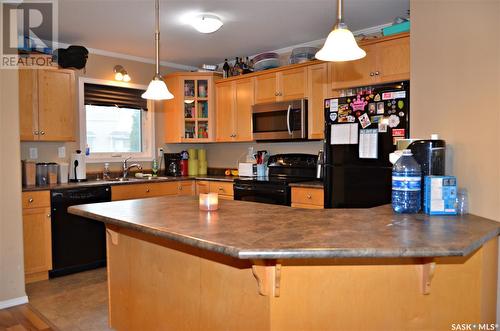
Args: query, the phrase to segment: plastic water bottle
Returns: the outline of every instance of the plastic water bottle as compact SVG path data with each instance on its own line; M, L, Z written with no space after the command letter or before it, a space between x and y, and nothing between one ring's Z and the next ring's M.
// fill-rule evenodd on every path
M392 207L395 212L400 213L418 213L421 207L421 182L422 178L421 167L413 157L410 149L404 149L402 155L393 167L392 178Z

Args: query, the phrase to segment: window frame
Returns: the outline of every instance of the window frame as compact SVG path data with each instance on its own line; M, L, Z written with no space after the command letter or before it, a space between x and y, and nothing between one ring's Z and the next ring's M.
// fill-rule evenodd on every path
M154 102L148 99L147 103L148 107L148 111L141 111L142 152L103 153L93 153L92 149L86 161L89 163L120 162L125 158L132 157L134 161L151 161L155 156L155 129ZM147 86L143 85L83 77L79 77L79 110L80 150L85 151L87 139L86 116L86 112L84 100L84 87L85 83L131 88L146 90Z

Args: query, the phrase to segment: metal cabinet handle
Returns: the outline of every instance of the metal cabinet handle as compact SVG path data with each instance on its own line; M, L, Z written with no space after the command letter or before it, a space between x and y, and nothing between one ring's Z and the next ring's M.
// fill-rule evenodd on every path
M219 187L218 190L220 191L224 191L224 188L223 187Z
M34 199L33 198L29 198L28 201L29 203L33 203L34 201Z
M276 93L273 95L278 96L278 92L274 92Z
M290 128L290 118L291 106L292 108L291 103L288 107L287 114L287 128L289 135L292 135L292 132Z
M184 187L180 186L179 185L178 190L182 191L184 189L182 188Z
M308 198L306 199L310 199L313 197L309 194L308 193L306 197Z
M150 191L150 189L148 188L146 188L146 193L149 193Z
M375 75L374 72L370 72L370 76L373 77Z
M34 135L39 135L39 131L36 130L34 131L33 132Z
M47 217L50 218L51 216L50 212L49 214L48 212Z
M282 96L283 95L282 92L278 92L280 93L277 95Z
M40 131L41 136L42 135L45 135L45 132L44 131Z
M379 71L376 71L375 74L376 75L378 76L380 73Z

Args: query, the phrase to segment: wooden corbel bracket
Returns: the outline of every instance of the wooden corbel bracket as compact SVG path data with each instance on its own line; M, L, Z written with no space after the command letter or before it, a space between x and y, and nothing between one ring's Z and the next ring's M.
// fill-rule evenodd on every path
M276 263L276 261L263 261L259 260L257 261L253 261L252 272L257 281L258 288L259 290L259 294L265 296L270 296L279 297L280 295L281 264Z
M431 282L435 272L436 264L432 258L428 259L424 259L419 267L421 275L420 276L421 286L421 290L422 294L426 295L430 294L430 292Z
M118 243L119 233L116 231L117 229L113 227L107 225L106 230L109 235L110 240L113 245L118 245Z

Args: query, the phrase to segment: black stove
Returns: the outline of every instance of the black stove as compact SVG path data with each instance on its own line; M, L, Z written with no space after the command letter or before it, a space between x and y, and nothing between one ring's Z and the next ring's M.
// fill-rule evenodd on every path
M291 206L291 189L289 185L291 183L314 180L316 177L316 168L317 156L312 154L278 154L270 157L268 161L269 175L265 177L242 177L235 179L234 188L234 199L238 200L258 202Z

